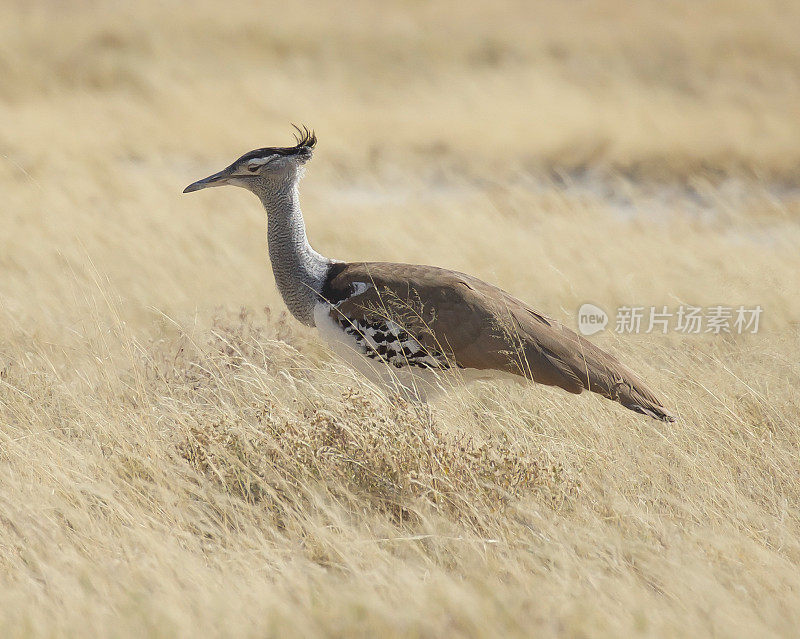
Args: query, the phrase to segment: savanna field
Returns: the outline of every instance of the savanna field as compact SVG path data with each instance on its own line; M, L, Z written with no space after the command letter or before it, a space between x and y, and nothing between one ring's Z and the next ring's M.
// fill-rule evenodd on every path
M800 631L800 7L796 1L427 3L339 3L5 2L0 5L0 631L2 637L795 637ZM672 425L647 419L599 397L499 381L456 386L429 405L408 403L373 386L332 356L315 335L286 314L267 261L264 211L252 195L234 188L182 196L181 189L255 147L292 144L290 121L315 127L320 142L300 189L311 243L334 258L428 263L468 272L503 288L574 329L579 306L590 301L612 315L607 329L590 338L636 370L681 419ZM756 334L616 333L613 314L619 306L683 306L763 307Z

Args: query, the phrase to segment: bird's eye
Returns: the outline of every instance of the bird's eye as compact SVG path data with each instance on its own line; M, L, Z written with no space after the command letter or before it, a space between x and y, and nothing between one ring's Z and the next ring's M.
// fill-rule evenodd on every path
M258 172L260 169L270 163L274 158L274 156L270 156L265 158L256 158L252 159L247 163L246 167L249 172L254 173Z

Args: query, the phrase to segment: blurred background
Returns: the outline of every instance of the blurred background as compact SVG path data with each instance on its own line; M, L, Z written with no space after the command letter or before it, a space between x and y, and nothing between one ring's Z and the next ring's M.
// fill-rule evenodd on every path
M344 259L420 261L467 270L497 283L574 325L574 308L587 299L611 307L627 303L771 303L764 320L784 327L798 315L796 263L800 168L800 7L790 0L762 2L476 2L304 3L251 3L231 8L212 2L7 2L0 7L0 185L5 196L0 244L0 297L19 321L58 325L80 317L86 301L72 289L97 280L124 300L129 317L151 326L146 307L182 316L220 305L278 303L265 258L262 211L251 195L229 189L181 197L183 185L217 170L251 148L292 143L290 121L315 127L321 142L302 189L310 236L319 251Z

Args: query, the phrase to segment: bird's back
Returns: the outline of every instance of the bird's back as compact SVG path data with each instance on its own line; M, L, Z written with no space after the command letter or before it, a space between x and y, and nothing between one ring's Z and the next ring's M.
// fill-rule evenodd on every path
M331 318L354 331L369 331L383 338L391 326L417 343L426 356L415 361L440 362L440 368L454 367L516 374L543 384L557 386L574 394L587 389L619 402L630 409L663 420L673 419L650 389L617 359L574 332L497 287L469 275L436 267L406 264L362 263L335 263L322 293L331 304ZM399 367L405 359L396 356L392 362ZM397 348L387 347L387 351L398 354ZM405 349L415 352L415 346Z

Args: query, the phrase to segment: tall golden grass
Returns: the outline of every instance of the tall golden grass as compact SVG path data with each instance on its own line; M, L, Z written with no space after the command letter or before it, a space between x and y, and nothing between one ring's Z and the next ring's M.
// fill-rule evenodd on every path
M796 636L800 627L800 373L798 366L800 299L800 4L786 0L766 2L398 3L166 3L6 2L0 9L0 630L2 636ZM265 257L263 212L250 194L227 188L181 198L180 189L254 147L290 143L289 121L314 125L321 141L301 190L312 243L331 257L434 263L490 280L573 327L578 305L761 305L765 312L757 335L603 334L592 338L640 373L682 418L671 426L648 420L601 399L500 383L457 388L429 406L411 406L374 388L330 356L315 337L284 315Z

